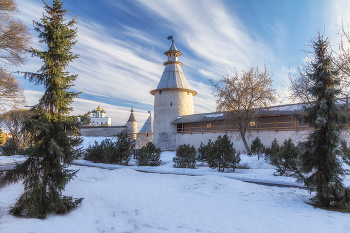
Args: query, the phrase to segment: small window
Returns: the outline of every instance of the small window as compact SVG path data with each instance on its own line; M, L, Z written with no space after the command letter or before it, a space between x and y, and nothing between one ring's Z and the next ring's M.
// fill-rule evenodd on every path
M255 121L250 121L250 126L255 126Z
M208 123L207 126L207 128L211 128L211 123Z
M172 106L172 102L171 101L170 106Z
M159 94L162 94L162 90L161 91L160 89Z
M147 136L148 138L148 133Z

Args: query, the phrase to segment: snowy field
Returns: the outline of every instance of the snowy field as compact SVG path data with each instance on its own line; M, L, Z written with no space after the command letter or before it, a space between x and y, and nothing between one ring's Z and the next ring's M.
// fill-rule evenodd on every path
M305 203L312 195L303 189L295 188L287 188L259 185L240 181L247 180L281 184L287 184L296 185L294 178L273 176L275 168L261 161L257 161L257 157L242 156L241 166L250 169L238 169L233 173L220 173L213 169L208 168L205 164L198 163L198 169L180 169L172 167L172 158L175 152L164 152L161 156L163 163L160 167L144 167L95 164L82 160L75 161L79 164L91 165L101 167L72 166L73 169L80 169L76 178L67 185L64 194L78 198L84 197L82 205L75 210L66 215L51 215L45 220L18 218L8 214L10 208L23 191L22 184L9 185L0 189L0 233L63 232L80 232L87 233L100 232L141 233L146 232L236 232L325 232L350 233L350 214L327 211L315 208ZM83 145L87 146L97 138L85 138ZM349 185L350 176L346 176L345 183ZM0 164L7 160L0 157ZM157 173L145 173L140 170Z

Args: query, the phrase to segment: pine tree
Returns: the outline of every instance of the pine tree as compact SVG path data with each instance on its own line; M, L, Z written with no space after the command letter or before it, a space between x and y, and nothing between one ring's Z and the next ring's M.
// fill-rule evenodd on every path
M280 149L279 143L278 142L276 138L272 141L272 143L271 147L265 148L265 158L264 158L266 162L271 164L274 165L276 164L277 160L277 155Z
M299 119L307 123L313 128L313 132L309 135L308 141L303 144L305 150L300 157L301 161L301 172L309 174L299 181L303 181L310 191L315 189L317 193L312 200L315 206L328 207L332 205L339 207L346 207L350 202L350 189L344 186L341 176L344 175L344 170L341 165L338 156L341 156L340 142L342 138L340 134L344 127L347 120L346 116L342 115L339 107L336 102L336 96L340 93L338 73L334 68L332 64L332 58L328 51L328 41L319 35L316 41L313 41L314 59L311 63L307 74L315 85L309 89L310 94L316 98L316 102L310 107L305 109L305 115L301 115Z
M299 151L297 147L293 143L291 138L288 138L290 139L284 141L279 150L274 161L273 166L274 164L277 168L276 170L278 175L282 176L283 175L290 176L294 176L298 174L298 170L297 168Z
M256 139L253 140L251 146L251 150L252 154L254 154L258 155L258 161L262 155L263 154L265 149L264 146L261 141L257 136Z
M210 168L217 168L219 172L232 172L235 170L236 166L240 161L240 154L236 152L233 146L233 144L229 139L227 135L226 134L222 137L220 135L211 147L209 147L208 154L208 164Z
M138 166L159 166L161 163L160 156L161 152L160 148L156 148L154 144L151 142L149 142L139 150L136 158L137 162L136 162Z
M36 84L43 84L46 90L38 105L32 110L36 111L25 124L25 129L31 132L33 145L29 158L22 164L15 167L12 171L6 172L1 180L1 184L17 182L23 178L25 191L11 211L14 215L23 215L36 218L44 218L50 213L65 213L76 207L83 200L61 195L66 185L75 175L77 171L69 170L68 167L75 158L75 152L73 148L81 142L79 136L79 123L76 117L67 116L72 109L70 106L73 100L80 93L70 92L69 90L78 75L70 75L66 70L68 64L78 57L71 52L72 47L76 42L76 29L70 29L75 23L75 18L68 23L64 23L65 19L63 18L67 11L61 7L63 3L59 0L54 0L52 6L45 3L46 16L45 14L40 22L35 22L35 29L39 34L40 42L47 45L48 51L40 51L36 49L31 49L32 55L40 58L45 63L37 73L25 73L25 77Z
M176 151L176 157L173 158L174 165L173 166L177 168L195 168L196 162L196 151L195 147L188 144L183 144L178 147Z

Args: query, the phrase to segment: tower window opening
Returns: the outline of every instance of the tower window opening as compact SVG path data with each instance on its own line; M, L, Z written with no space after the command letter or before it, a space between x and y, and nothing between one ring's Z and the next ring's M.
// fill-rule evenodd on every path
M172 102L171 101L170 106L172 106Z
M162 90L161 91L160 89L159 94L162 94Z

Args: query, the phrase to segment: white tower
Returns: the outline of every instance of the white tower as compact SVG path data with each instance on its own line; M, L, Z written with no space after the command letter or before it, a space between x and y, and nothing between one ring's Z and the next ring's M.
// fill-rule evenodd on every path
M131 108L130 115L130 116L127 122L127 137L130 139L136 140L137 132L137 122L135 117L134 114L133 108Z
M189 88L188 84L181 68L182 63L178 61L178 57L182 54L175 46L173 39L172 44L168 51L164 53L168 58L168 61L164 63L165 68L159 83L156 89L149 92L156 97L154 97L154 113L153 136L153 142L155 145L163 150L176 150L176 125L171 123L180 116L194 114L193 101L193 96L198 93Z

